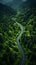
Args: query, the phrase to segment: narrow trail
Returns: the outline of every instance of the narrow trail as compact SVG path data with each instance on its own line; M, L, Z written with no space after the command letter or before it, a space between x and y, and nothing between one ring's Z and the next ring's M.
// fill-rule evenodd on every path
M20 27L21 30L16 40L16 41L18 45L19 50L22 56L22 58L19 64L20 65L24 65L25 59L25 54L23 50L19 41L19 39L20 39L22 34L23 34L25 27L22 27L24 26L19 23L17 23Z

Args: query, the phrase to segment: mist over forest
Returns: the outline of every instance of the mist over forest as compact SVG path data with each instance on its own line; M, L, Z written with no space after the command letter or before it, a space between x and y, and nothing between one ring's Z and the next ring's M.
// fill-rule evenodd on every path
M17 10L20 9L24 5L24 6L27 6L27 5L29 6L28 4L32 5L32 6L35 6L36 5L36 0L22 0L20 1L20 0L0 0L0 3L10 6L12 8L16 9ZM26 3L27 5L25 5ZM27 4L27 3L29 3ZM22 6L21 5L22 5Z
M0 65L36 65L36 0L0 0Z

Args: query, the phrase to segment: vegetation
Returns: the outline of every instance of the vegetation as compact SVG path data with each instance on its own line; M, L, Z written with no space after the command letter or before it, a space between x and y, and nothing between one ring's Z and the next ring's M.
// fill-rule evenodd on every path
M24 33L22 35L20 40L19 41L21 42L21 46L23 49L25 53L26 58L25 65L36 65L36 60L35 62L36 56L36 8L34 7L29 6L25 8L21 9L22 10L16 13L16 11L14 11L13 7L11 10L11 8L4 5L0 4L1 5L0 8L0 65L19 65L19 63L21 59L21 55L19 50L18 47L17 42L16 44L16 39L20 30L20 26L15 22L18 22L23 25L25 29L24 28Z
M29 11L27 11L28 13L26 13L26 15L24 15L25 16L24 21L21 23L26 26L24 26L25 28L24 32L20 40L21 43L21 46L22 46L23 50L24 50L26 57L25 65L36 65L36 60L35 60L36 59L36 15L35 14L36 14L36 8L33 8L31 9L32 11L30 11L30 8ZM27 17L28 14L28 17ZM26 19L26 18L28 18ZM31 12L31 13L30 12ZM25 24L24 24L25 23Z
M4 8L3 10L2 8L0 11L1 13L0 12L1 17L0 22L0 65L18 65L19 62L21 58L20 50L19 52L18 46L16 42L16 38L18 34L18 33L20 30L20 26L13 20L13 16L16 16L13 14L14 15L11 14L10 16L10 10L8 14L8 10L6 14L6 11L4 11L3 13ZM4 10L6 10L7 6L6 7L4 6L1 6L6 9ZM2 12L3 14L1 14ZM13 11L13 13L14 13L14 12Z

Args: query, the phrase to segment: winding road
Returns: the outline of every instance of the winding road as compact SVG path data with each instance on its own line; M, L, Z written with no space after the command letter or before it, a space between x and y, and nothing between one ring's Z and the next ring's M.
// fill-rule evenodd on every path
M25 55L20 43L19 40L20 39L22 34L23 34L25 27L22 27L24 26L19 23L17 23L20 27L21 30L16 40L16 41L18 45L19 50L22 56L22 58L19 64L20 65L24 65L25 59Z

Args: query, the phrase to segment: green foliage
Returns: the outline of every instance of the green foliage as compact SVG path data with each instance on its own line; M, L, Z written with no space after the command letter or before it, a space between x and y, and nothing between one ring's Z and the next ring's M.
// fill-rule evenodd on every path
M19 51L18 46L16 42L16 39L20 30L20 26L17 26L19 25L15 22L18 22L22 24L25 28L24 32L20 40L21 44L22 47L24 51L26 56L26 60L25 65L36 65L36 60L35 62L36 56L36 8L31 7L33 8L29 7L22 9L19 13L18 11L16 15L16 13L13 9L11 10L12 9L4 5L2 5L0 4L1 5L0 8L0 65L18 65L19 61L20 63L21 55ZM4 9L5 7L5 11ZM3 6L3 7L2 8L2 6ZM8 12L8 10L9 10L9 11Z
M20 40L22 48L23 48L26 56L26 60L25 65L36 65L36 60L35 62L36 56L36 15L35 17L36 11L35 13L36 9L36 8L32 8L31 11L32 15L31 13L25 22L26 23L24 32ZM26 17L23 19L25 20L28 14L29 12L30 14L30 9L27 14L26 12ZM23 22L22 23L24 26Z
M0 33L0 57L1 59L0 59L0 64L4 65L5 64L6 65L10 64L10 65L14 65L15 61L17 61L16 65L18 64L18 62L20 60L19 58L22 58L20 57L20 53L16 42L16 37L17 37L18 32L20 31L19 26L18 27L16 23L11 23L11 24L8 24L8 21L7 21L7 24L6 23L4 24L4 23L0 23L0 25L3 25L0 28L1 33ZM6 26L5 25L6 25ZM17 54L18 53L18 54ZM19 60L18 59L19 59Z
M8 11L8 8L10 10L11 8L8 7L4 5L3 6L0 6L0 8L1 10L0 11L1 13L0 14L1 17L0 17L0 65L18 65L18 63L20 60L21 59L21 55L17 45L18 46L16 42L16 37L17 37L19 31L20 31L20 26L19 27L17 23L16 24L13 18L15 15L14 14L15 12L13 11L13 9L11 11ZM13 11L13 14L12 14L12 11ZM1 7L3 7L3 9ZM4 10L5 7L5 10ZM7 10L5 11L5 10ZM3 10L4 10L4 11ZM7 11L7 12L6 11Z

